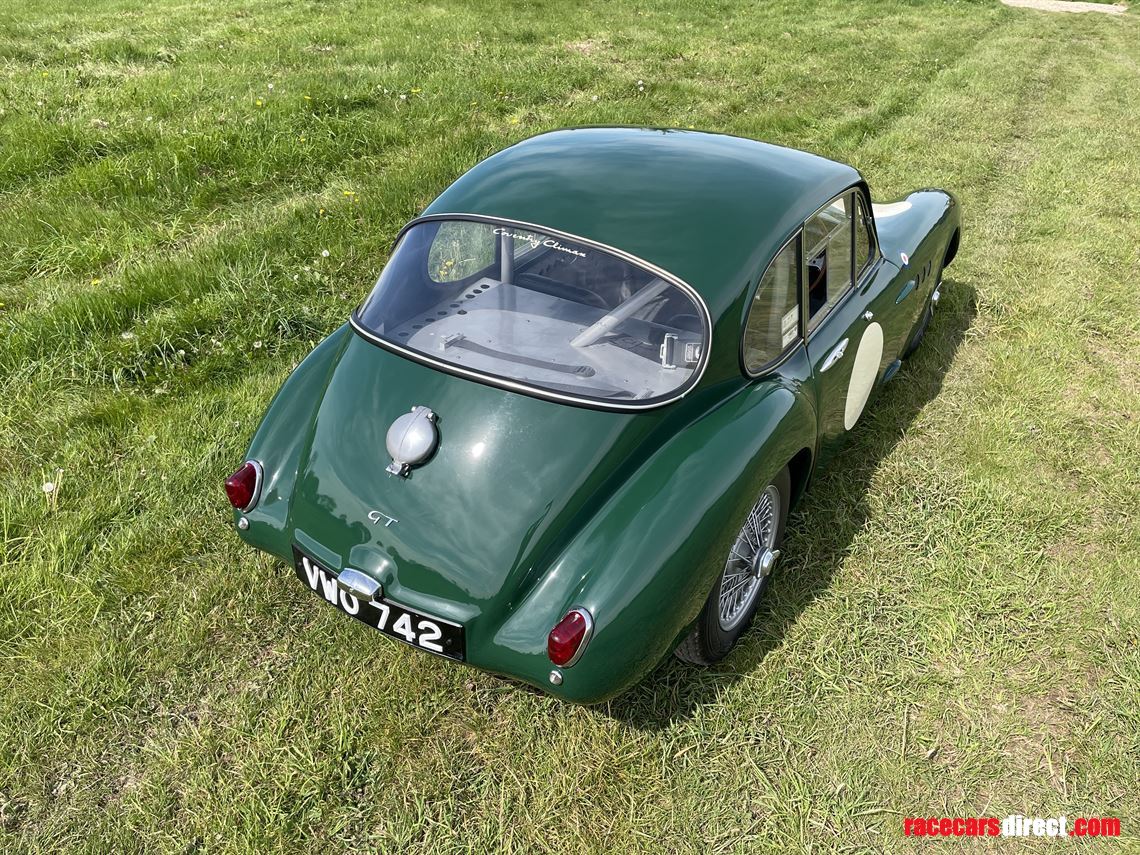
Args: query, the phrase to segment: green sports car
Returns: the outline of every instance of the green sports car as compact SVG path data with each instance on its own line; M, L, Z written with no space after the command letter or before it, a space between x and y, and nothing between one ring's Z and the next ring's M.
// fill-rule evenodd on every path
M636 682L671 652L698 664L721 659L746 630L779 559L787 515L819 467L922 338L938 301L942 274L960 245L960 207L946 191L922 190L887 205L874 205L861 174L848 166L804 152L725 135L676 130L586 128L545 133L512 146L468 170L402 231L375 286L346 323L327 337L286 380L255 434L245 462L225 482L241 538L293 565L301 584L358 621L423 650L530 683L562 698L587 704L608 699Z

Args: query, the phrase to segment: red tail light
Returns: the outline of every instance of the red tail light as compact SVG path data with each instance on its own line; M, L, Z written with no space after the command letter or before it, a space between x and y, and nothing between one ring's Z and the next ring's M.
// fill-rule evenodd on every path
M581 655L593 629L593 619L589 612L581 608L575 608L566 614L551 631L548 637L548 656L555 665L567 667L573 665Z
M262 478L262 468L256 461L247 461L225 480L225 490L228 498L233 507L242 511L247 511L253 508L259 498Z

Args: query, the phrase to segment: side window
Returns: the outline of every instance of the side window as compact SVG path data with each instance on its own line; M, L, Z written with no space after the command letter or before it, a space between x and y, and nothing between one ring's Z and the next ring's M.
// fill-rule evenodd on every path
M752 375L776 358L799 338L801 313L799 300L800 258L801 237L797 235L775 258L764 273L751 304L745 327L743 343L743 360L746 371Z
M855 220L855 257L856 279L860 277L873 260L873 242L870 215L866 208L862 194L857 192L855 196L857 213Z
M814 330L852 285L853 231L852 193L847 193L837 199L807 221L804 231L805 238L808 314L809 318L808 331Z

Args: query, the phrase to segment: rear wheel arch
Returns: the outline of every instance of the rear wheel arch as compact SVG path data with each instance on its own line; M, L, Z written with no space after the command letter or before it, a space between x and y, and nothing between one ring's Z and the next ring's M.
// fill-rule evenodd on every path
M791 492L789 504L790 508L795 508L803 495L806 491L812 471L813 457L811 450L805 447L798 452L788 461L787 466L789 471Z
M675 655L684 661L700 665L712 664L727 655L750 626L758 605L768 586L772 566L779 555L790 505L791 483L789 470L785 465L768 484L752 506L731 548L727 550L720 572L691 630L674 649Z
M949 266L955 258L959 248L960 238L960 228L955 228L948 244L943 263L943 267Z

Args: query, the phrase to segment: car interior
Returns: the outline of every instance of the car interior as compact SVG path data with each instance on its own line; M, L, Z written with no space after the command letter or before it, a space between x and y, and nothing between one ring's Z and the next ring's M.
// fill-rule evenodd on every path
M807 251L807 287L809 330L814 329L839 301L852 283L852 243L853 233L850 194L845 194L819 212L805 223L804 232Z
M807 290L808 300L809 317L817 315L827 304L828 300L827 287L827 247L825 246L813 257L808 260L808 286Z

